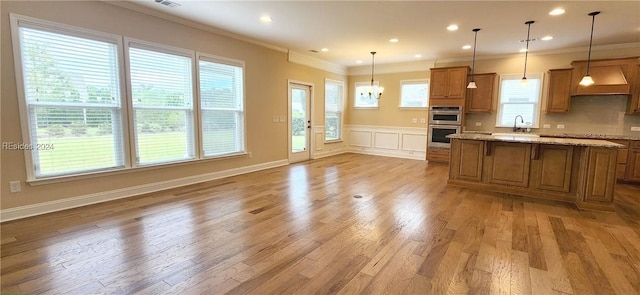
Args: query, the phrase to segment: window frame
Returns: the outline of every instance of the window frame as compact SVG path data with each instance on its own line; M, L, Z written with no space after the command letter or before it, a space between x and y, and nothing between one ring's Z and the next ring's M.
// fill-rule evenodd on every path
M343 142L344 120L345 103L346 91L345 82L341 80L329 79L325 79L325 101L324 130L325 128L324 135L324 142L326 143ZM326 84L334 84L339 85L342 89L340 98L340 102L338 103L338 107L339 111L337 112L339 119L338 134L338 138L334 139L327 139L326 134L326 127L327 129L326 122L327 115L326 100Z
M129 125L126 105L127 97L126 93L124 61L122 49L124 44L121 36L117 35L49 21L17 14L10 12L10 27L16 84L22 142L27 146L33 146L30 122L30 109L25 92L26 82L24 76L22 57L22 50L23 46L20 36L20 29L25 28L101 42L116 44L116 52L118 76L118 88L120 95L119 107L121 128L119 142L123 166L84 170L72 173L63 173L37 176L36 160L31 149L23 149L26 168L27 182L70 177L80 175L102 173L121 170L129 168L131 161L128 149L130 145L128 130L122 127Z
M200 52L196 52L196 57L195 62L196 66L196 70L195 74L196 78L196 97L198 122L197 131L197 136L199 139L198 153L200 159L217 159L247 154L247 141L246 94L246 70L244 61L214 55ZM242 96L241 100L242 104L241 112L242 120L242 134L240 140L242 141L242 145L241 151L226 154L206 156L204 146L204 132L202 123L203 111L201 104L200 71L200 60L202 60L213 63L218 63L242 68Z
M146 41L65 24L21 15L9 12L11 37L18 102L19 114L22 142L26 147L32 144L31 140L29 108L27 104L25 89L25 80L22 59L22 45L20 41L20 28L24 27L74 37L88 39L115 44L117 63L120 119L120 137L118 143L121 147L121 155L125 165L106 169L89 170L53 175L37 176L31 151L27 149L23 150L26 167L26 182L32 185L36 185L65 182L66 181L149 170L158 167L167 167L241 157L250 155L247 151L246 84L245 78L246 72L245 62L218 56L194 50L169 46L164 44ZM184 160L138 165L135 158L136 150L133 115L134 110L132 102L129 55L129 45L132 41L139 45L150 46L151 48L138 48L158 51L167 50L174 55L176 50L191 57L190 70L191 68L192 106L192 130L186 135L193 137L193 151L194 157ZM204 157L200 131L202 124L200 120L201 109L200 104L199 75L197 62L200 55L213 57L222 62L231 62L241 64L243 71L242 83L243 99L243 120L242 125L243 139L243 151L239 153L228 154L211 157Z
M132 38L124 37L124 55L127 95L128 118L130 123L128 126L129 134L131 165L137 167L156 166L187 161L191 161L199 159L199 139L195 131L198 127L199 118L196 109L200 105L196 105L197 95L196 88L195 58L196 54L195 51ZM185 125L187 140L191 141L192 150L191 157L180 159L142 163L137 159L138 147L136 143L136 123L134 117L136 109L154 109L147 107L135 107L133 103L133 97L131 75L130 51L133 43L133 48L167 54L175 55L190 58L191 80L191 104L190 125ZM182 108L175 108L175 110L183 110L187 112L189 110ZM170 110L170 108L162 108L166 110Z
M372 98L375 100L375 105L369 106L361 106L357 105L358 95L359 97L360 93L358 93L358 88L361 87L369 87L371 86L371 82L355 82L354 85L354 101L353 99L354 104L353 105L354 109L378 109L379 107L379 99ZM373 87L379 87L379 83L378 81L374 81L373 85L375 86Z
M400 86L399 107L400 109L413 110L428 110L429 108L429 95L430 79L411 79L407 80L400 80ZM402 105L403 99L403 86L405 85L420 84L425 84L425 82L427 86L426 97L426 105L424 106L404 106Z
M544 73L530 73L526 75L529 81L533 79L539 79L540 82L537 91L537 99L534 103L534 109L533 116L534 120L531 125L526 127L533 128L539 128L540 120L542 97L542 93L544 85ZM503 80L521 80L522 75L516 74L501 74L499 83L498 104L496 112L496 120L495 127L511 128L514 125L500 125L502 115L503 107L502 96L503 92L502 87ZM518 104L518 103L511 103L514 104ZM526 103L519 103L522 104Z

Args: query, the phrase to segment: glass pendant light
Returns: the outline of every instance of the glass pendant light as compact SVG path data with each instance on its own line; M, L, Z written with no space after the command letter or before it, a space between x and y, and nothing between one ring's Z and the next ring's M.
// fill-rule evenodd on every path
M580 85L585 86L589 86L593 84L594 84L594 82L592 78L589 74L590 68L590 61L592 46L593 35L595 18L596 15L600 14L599 10L588 14L590 16L592 16L592 22L590 40L588 56L586 74L579 83Z
M467 88L471 89L475 89L478 87L477 86L474 80L475 63L476 55L477 34L477 33L482 29L478 28L476 28L472 30L475 34L474 39L474 48L472 64L471 75L471 80L467 86Z

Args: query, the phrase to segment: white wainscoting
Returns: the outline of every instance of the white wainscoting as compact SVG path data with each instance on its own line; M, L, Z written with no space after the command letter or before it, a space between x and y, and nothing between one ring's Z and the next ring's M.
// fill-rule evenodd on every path
M385 156L424 160L426 156L427 127L422 128L400 127L357 125L349 125L345 127L345 133L348 134L347 152Z
M340 141L328 142L330 143L325 142L325 126L313 126L314 145L313 149L313 153L312 157L315 159L341 154L347 152L347 146L344 140Z

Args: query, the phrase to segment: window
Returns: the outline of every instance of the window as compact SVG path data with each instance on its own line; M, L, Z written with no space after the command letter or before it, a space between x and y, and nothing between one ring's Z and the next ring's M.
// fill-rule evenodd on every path
M334 141L342 139L342 124L344 88L344 83L340 81L330 80L326 80L325 83L325 141Z
M355 89L354 108L378 108L378 99L373 98L368 95L371 90L371 82L356 82L355 85ZM378 88L378 82L374 82L373 92Z
M31 157L26 162L32 161L34 169L28 172L30 178L41 178L69 174L111 169L125 166L122 127L122 110L118 56L119 40L113 36L91 32L57 29L36 23L26 18L16 18L12 17L13 28L17 30L19 41L18 45L20 58L16 65L19 79L23 79L24 102L21 106L24 126L28 131Z
M400 108L424 108L428 107L429 81L427 80L402 80L401 83Z
M200 87L201 125L203 152L206 157L244 152L244 102L243 79L243 64L239 62L232 62L204 56L199 56L199 83Z
M129 50L129 55L131 90L135 131L135 140L136 162L141 165L169 162L195 158L193 122L193 87L192 58L176 52L160 52L161 49L131 42Z
M530 74L526 77L528 82L526 86L521 85L521 76L517 75L502 75L500 78L500 94L496 127L513 127L516 116L521 115L525 122L524 126L530 126L534 128L538 128L539 118L540 102L542 78L542 74Z

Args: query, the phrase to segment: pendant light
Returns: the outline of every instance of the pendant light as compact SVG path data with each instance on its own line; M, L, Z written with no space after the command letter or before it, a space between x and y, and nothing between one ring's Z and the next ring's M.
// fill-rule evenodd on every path
M376 99L380 99L381 95L383 94L384 88L385 87L377 87L377 89L374 89L374 60L376 52L375 51L371 52L370 52L372 56L372 63L371 68L372 66L371 82L370 87L368 93L368 98L370 99L374 98ZM361 93L361 97L365 97L363 93Z
M528 57L529 46L529 42L533 40L530 39L530 32L531 24L535 23L533 21L528 21L524 23L528 26L528 31L526 40L525 58L524 67L524 71L521 83L522 86L527 86L528 82L526 76L527 61Z
M467 86L467 88L471 89L475 89L478 87L477 86L474 80L475 63L476 55L477 34L477 33L482 29L478 28L476 28L472 30L475 34L474 39L474 49L472 63L471 76L471 80Z
M586 74L579 83L580 85L585 86L589 86L593 84L594 84L594 82L592 78L589 74L590 68L590 62L592 46L593 35L595 18L596 15L600 14L600 11L596 11L588 14L590 16L592 16L592 22L590 40L588 56Z

